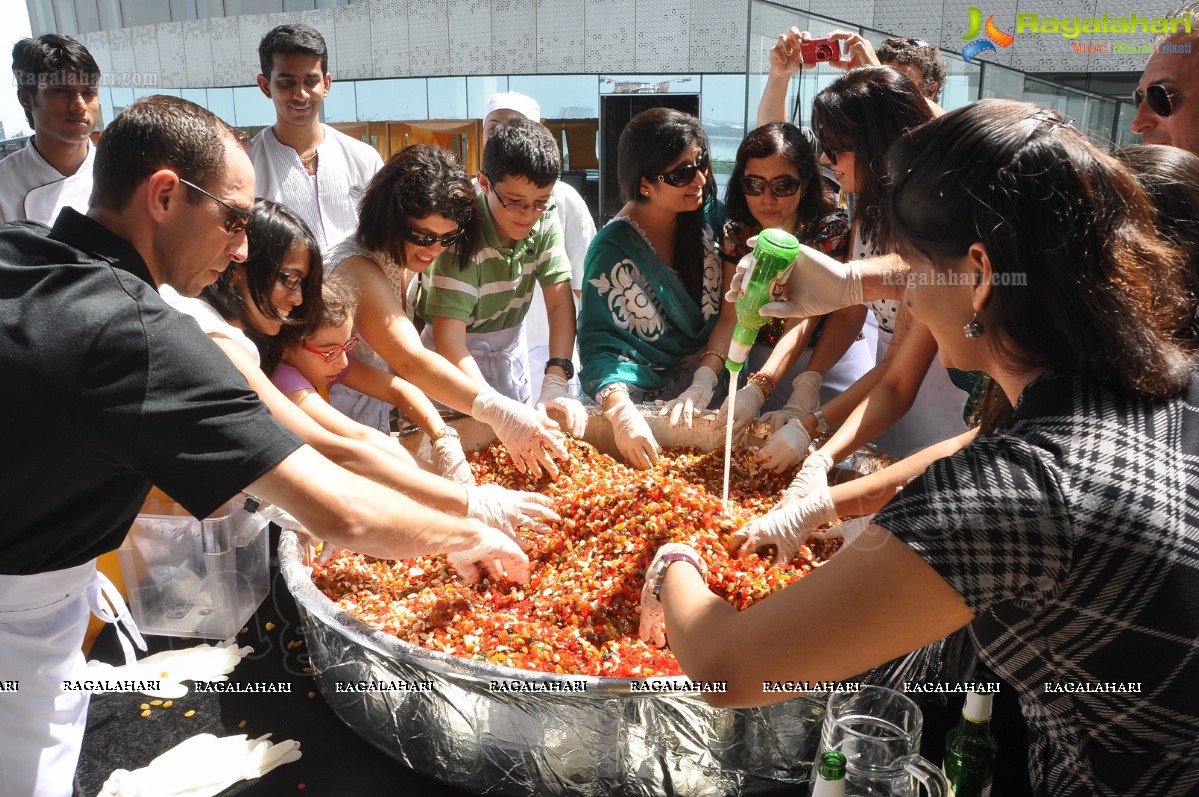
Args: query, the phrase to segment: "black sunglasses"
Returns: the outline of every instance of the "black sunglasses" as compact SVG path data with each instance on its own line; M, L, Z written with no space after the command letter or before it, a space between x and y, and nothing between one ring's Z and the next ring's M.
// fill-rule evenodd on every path
M1147 101L1150 109L1157 115L1161 117L1168 117L1173 112L1172 98L1177 95L1167 90L1162 84L1152 84L1143 91L1139 88L1134 91L1132 96L1134 108L1139 108L1143 101Z
M822 142L820 144L822 153L828 160L831 165L836 166L838 161L838 155L841 153L852 152L853 148L849 147L843 148L834 148Z
M297 272L280 270L275 273L276 281L290 291L294 291L301 288L304 280L304 276Z
M405 231L406 238L413 244L420 247L426 247L431 246L435 243L439 243L444 248L449 248L456 244L464 233L464 229L460 228L453 232L445 235L439 236L426 233L410 228Z
M696 163L680 166L668 172L653 175L654 178L675 187L685 187L691 184L694 180L697 172L707 169L709 164L708 154L705 150L700 155Z
M770 191L773 196L780 198L793 196L798 192L801 186L800 180L789 176L779 176L768 181L763 178L754 176L743 176L740 181L741 188L746 195L755 197L763 195L766 190Z
M218 203L228 210L230 215L227 216L223 224L224 228L229 236L234 237L245 229L252 219L252 210L240 208L234 206L197 185L182 178L178 178L180 182L192 189L197 191Z

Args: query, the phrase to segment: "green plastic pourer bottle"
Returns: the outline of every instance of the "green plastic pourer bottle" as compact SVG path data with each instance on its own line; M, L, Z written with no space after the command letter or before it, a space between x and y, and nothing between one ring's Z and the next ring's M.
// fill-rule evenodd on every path
M725 365L728 370L735 373L741 370L760 328L770 319L760 315L759 310L765 303L781 300L792 267L800 251L800 244L794 236L780 229L770 228L759 233L754 253L755 263L744 279L735 303L737 320Z

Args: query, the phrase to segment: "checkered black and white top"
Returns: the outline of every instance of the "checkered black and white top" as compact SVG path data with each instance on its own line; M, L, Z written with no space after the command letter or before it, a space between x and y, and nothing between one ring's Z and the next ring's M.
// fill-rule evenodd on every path
M875 522L906 542L940 573L977 615L970 629L983 659L1017 691L1031 733L1030 769L1035 792L1041 795L1178 795L1199 793L1199 385L1173 400L1136 399L1075 377L1045 375L1027 387L1008 426L933 465L876 516Z

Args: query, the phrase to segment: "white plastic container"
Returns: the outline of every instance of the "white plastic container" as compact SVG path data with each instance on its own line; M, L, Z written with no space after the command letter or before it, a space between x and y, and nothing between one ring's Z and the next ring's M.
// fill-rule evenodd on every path
M117 552L133 617L143 634L221 639L227 639L237 634L264 599L269 589L268 522L261 515L245 510L245 496L237 496L201 522L186 514L174 502L149 500Z

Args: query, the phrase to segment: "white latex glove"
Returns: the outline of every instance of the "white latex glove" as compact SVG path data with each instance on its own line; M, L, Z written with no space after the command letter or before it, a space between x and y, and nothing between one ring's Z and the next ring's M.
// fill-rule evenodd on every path
M512 490L493 484L467 486L468 506L468 516L502 532L524 549L527 545L517 532L517 528L524 527L537 532L546 532L551 529L544 521L561 519L552 508L552 499L542 494Z
M800 548L818 527L835 521L838 517L827 487L820 489L803 499L780 505L763 515L749 522L734 534L731 546L736 556L743 557L769 546L776 547L774 564L784 564L794 559Z
M648 469L658 462L659 447L645 419L627 395L622 395L615 403L604 412L611 424L618 449L624 458L634 467L640 469Z
M691 428L695 409L705 410L711 401L718 377L714 371L706 366L700 366L694 374L692 384L676 398L668 402L661 408L659 415L664 416L669 413L670 426L677 426L681 417L685 421L686 427Z
M486 387L479 392L472 405L472 416L492 427L500 441L507 449L518 470L537 476L544 470L552 478L556 478L559 472L554 459L566 460L569 455L565 446L565 440L556 423L530 407L500 394L494 388Z
M546 374L543 380L541 392L536 407L538 411L548 414L551 410L564 416L566 430L573 436L580 439L585 435L588 414L579 399L569 396L567 379L553 374Z
M432 443L431 452L431 462L435 473L458 484L469 486L476 484L476 480L463 451L460 438L450 435L445 435Z
M659 599L655 595L664 573L659 567L659 561L664 555L672 553L687 553L703 566L703 560L693 548L683 543L667 543L658 549L649 567L641 595L639 634L641 640L653 646L661 648L666 645L664 610ZM691 567L687 562L680 561L672 564L680 566ZM700 572L706 582L707 572L705 565Z
M529 560L514 540L505 533L488 527L481 528L480 543L469 549L448 553L447 557L450 563L465 582L473 584L479 582L485 570L494 581L504 577L514 582L522 584L529 582L531 574Z
M281 507L262 500L257 510L257 513L285 530L291 530L304 535L308 537L314 547L321 546L321 551L316 562L326 565L341 548L321 540L311 533L293 516Z
M859 267L854 261L844 264L810 247L800 244L800 252L787 283L787 301L767 303L760 310L761 315L771 317L799 317L820 316L842 308L865 303ZM753 262L752 253L743 257L737 265L730 288L726 295L726 300L735 301L742 281Z
M808 456L803 465L784 492L780 505L784 505L790 502L802 499L822 489L828 489L828 474L834 465L831 456L822 450L818 450Z
M734 444L738 443L747 431L750 425L758 416L759 411L767 399L764 393L756 384L750 383L736 391L735 395L732 436ZM727 423L729 404L727 397L718 413L716 426L723 429Z
M105 782L98 797L213 797L237 782L259 777L283 764L300 759L299 741L288 740L275 744L269 743L270 733L250 741L245 734L219 738L211 734L199 734L188 739L154 759L145 767L133 771L116 769Z
M799 374L793 381L791 394L784 408L762 415L762 421L768 424L772 432L776 431L792 419L802 418L820 406L820 389L823 377L818 372L808 371Z
M807 455L811 442L811 438L799 419L792 419L773 434L759 449L757 456L766 468L779 473L803 460Z
M151 655L130 665L115 666L94 660L87 663L88 678L93 680L159 681L159 690L142 690L143 694L162 698L177 699L188 695L188 687L181 682L188 680L227 681L228 675L244 657L254 650L248 646L240 647L231 639L215 644L202 644L187 648L165 651Z

